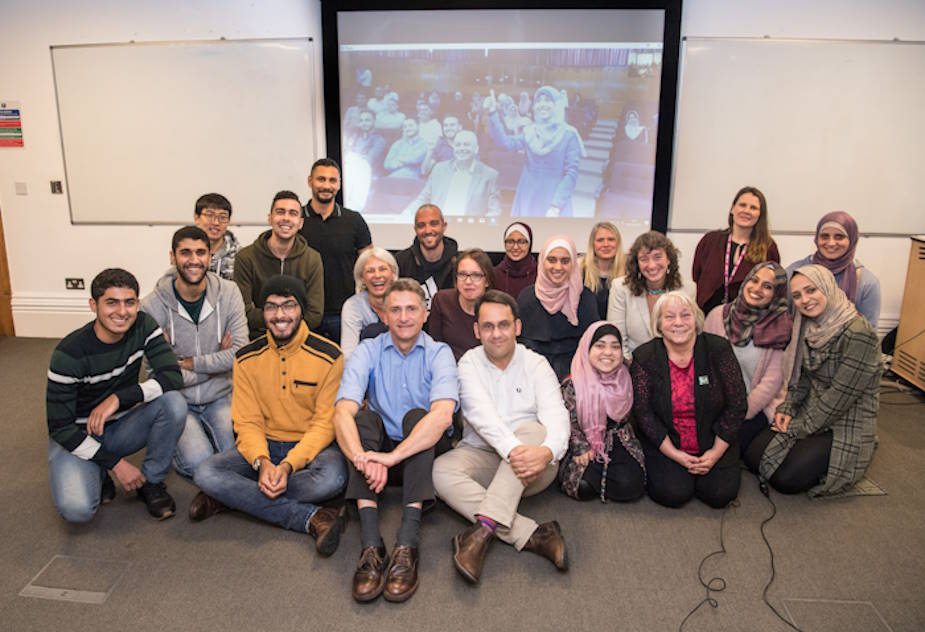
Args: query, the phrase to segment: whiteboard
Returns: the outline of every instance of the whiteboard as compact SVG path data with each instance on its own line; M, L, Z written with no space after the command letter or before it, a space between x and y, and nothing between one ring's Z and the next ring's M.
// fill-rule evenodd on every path
M265 223L273 196L279 190L304 191L308 170L315 158L315 89L312 43L311 38L141 43L51 47L51 52L72 223L190 224L196 199L204 193L219 192L232 202L234 223Z
M758 186L767 197L772 232L812 232L823 213L839 209L853 214L864 234L910 234L925 231L925 204L921 189L925 179L925 46L920 43L853 41L693 38L683 43L671 206L669 226L674 230L724 227L734 193L744 185Z

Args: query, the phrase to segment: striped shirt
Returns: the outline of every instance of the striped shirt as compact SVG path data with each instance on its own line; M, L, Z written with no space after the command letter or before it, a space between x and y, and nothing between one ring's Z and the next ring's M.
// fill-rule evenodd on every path
M77 457L95 462L111 470L121 457L106 451L99 439L86 433L86 422L93 409L109 396L115 394L119 401L118 411L110 420L118 418L140 403L154 400L165 392L182 388L182 377L175 357L155 320L145 312L139 312L136 320L120 341L111 345L100 341L94 331L94 321L71 333L59 343L52 355L49 368L46 399L49 436ZM139 383L139 373L143 357L147 359L152 371L148 379Z

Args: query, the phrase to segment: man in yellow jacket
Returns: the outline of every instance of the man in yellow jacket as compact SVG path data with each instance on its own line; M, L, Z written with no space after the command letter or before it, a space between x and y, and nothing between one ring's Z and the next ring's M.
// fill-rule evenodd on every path
M305 303L304 283L300 279L278 274L264 283L261 300L268 333L238 350L233 373L232 418L237 437L236 448L212 456L199 466L193 479L202 491L190 505L190 518L196 522L230 507L288 529L312 534L320 555L329 556L336 550L346 515L345 508L318 507L319 503L342 493L348 480L345 459L334 441L333 411L335 398L343 371L343 358L337 345L309 331L301 316Z

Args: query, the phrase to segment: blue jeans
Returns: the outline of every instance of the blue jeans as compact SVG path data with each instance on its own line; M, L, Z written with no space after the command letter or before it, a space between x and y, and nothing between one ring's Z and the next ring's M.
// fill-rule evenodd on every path
M208 404L195 404L189 403L184 430L178 442L173 461L176 471L186 477L191 477L200 463L213 455L234 448L235 444L231 414L231 393Z
M146 449L141 471L148 482L159 483L166 478L177 442L183 430L187 409L186 399L178 391L170 391L150 402L141 404L120 418L106 423L102 437L97 437L106 450L121 457ZM71 522L87 522L94 516L99 504L102 480L106 473L104 468L92 461L82 459L70 453L54 440L50 438L48 455L52 498L56 508L64 519Z
M318 508L316 504L338 495L346 487L347 475L346 462L338 447L333 444L318 454L304 469L294 472L289 476L286 491L275 499L269 498L260 491L257 484L258 474L235 448L207 458L195 471L194 482L205 493L228 507L247 513L270 523L298 532L307 532L309 520ZM277 464L283 460L295 443L268 440L269 457L272 463Z

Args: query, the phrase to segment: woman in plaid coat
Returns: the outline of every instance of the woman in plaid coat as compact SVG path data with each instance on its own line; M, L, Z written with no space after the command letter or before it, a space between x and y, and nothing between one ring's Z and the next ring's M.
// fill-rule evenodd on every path
M784 376L790 376L786 398L777 408L771 426L755 439L747 451L745 461L766 482L782 493L798 493L806 491L812 496L834 495L846 491L864 475L876 446L876 426L881 368L880 351L876 332L837 285L831 272L818 264L798 268L790 281L791 294L797 310L791 342L784 356Z

